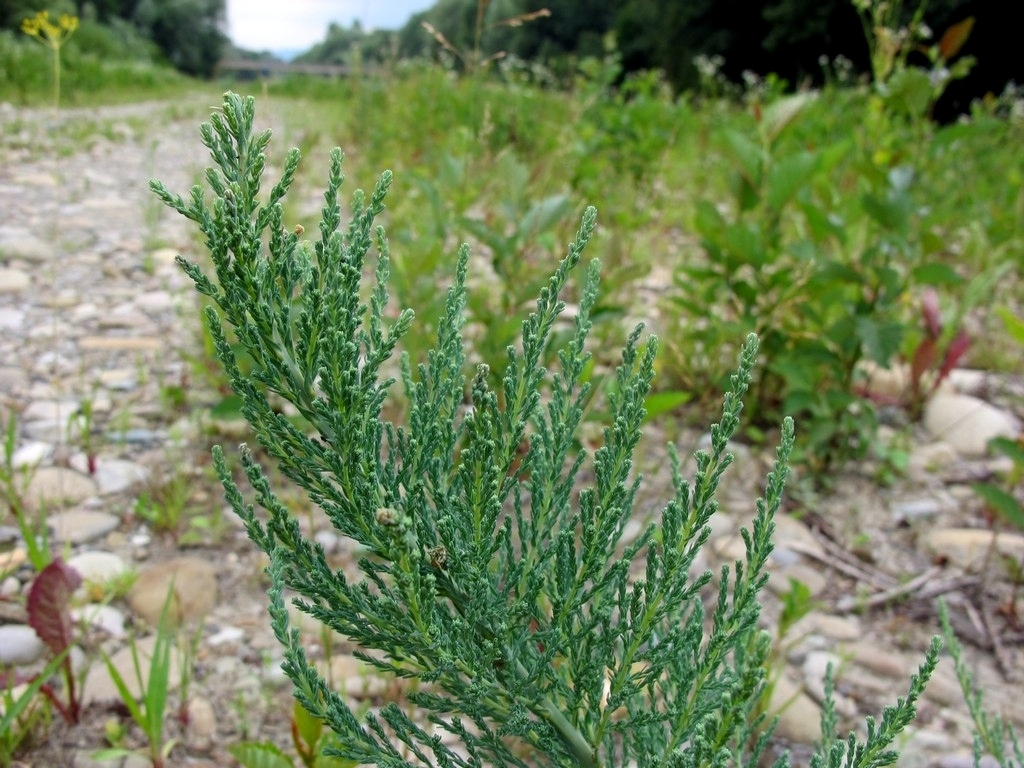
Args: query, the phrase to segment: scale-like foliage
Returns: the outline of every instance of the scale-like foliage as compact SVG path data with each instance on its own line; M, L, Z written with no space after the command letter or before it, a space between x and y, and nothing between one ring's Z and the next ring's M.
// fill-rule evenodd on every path
M293 149L265 205L258 198L270 132L253 135L254 101L230 93L201 133L217 167L206 172L213 205L197 185L187 202L153 181L152 188L164 202L200 225L212 258L215 280L183 258L179 264L212 301L205 315L216 349L260 445L343 533L365 551L358 582L331 568L320 545L305 538L249 451L241 447L241 464L265 517L244 499L220 450L214 458L230 502L253 540L270 557L270 615L298 701L340 736L337 755L364 764L387 766L664 766L755 765L771 728L757 715L770 643L756 621L794 434L790 419L783 424L781 447L751 529L744 532L746 559L722 571L715 610L707 617L700 596L712 574L690 575L696 556L709 537L716 493L757 353L757 340L748 338L708 450L697 452L694 482L682 479L679 458L672 452L674 495L636 539L624 538L641 480L633 469L658 343L638 328L628 337L609 395L611 416L602 445L589 461L577 435L588 395L586 342L598 293L599 267L591 262L584 280L574 332L549 372L540 363L563 305L559 297L595 228L596 211L588 208L575 238L522 325L521 346L510 349L500 393L492 389L484 366L466 383L463 338L468 250L462 247L433 350L415 370L405 357L401 370L408 417L404 426L384 421L382 408L393 380L380 380L382 367L414 319L409 309L387 318L388 244L376 220L392 178L385 171L369 199L355 193L346 230L341 223L342 153L332 152L319 239L311 245L284 228L281 205L300 159ZM302 611L355 642L378 672L419 681L409 694L414 711L391 704L360 719L310 663L286 611L286 592ZM906 705L869 736L871 758L902 728L931 669L927 663ZM246 373L238 366L225 321L253 361ZM360 290L371 247L376 251L373 285L364 301ZM281 413L283 400L305 418L303 428Z

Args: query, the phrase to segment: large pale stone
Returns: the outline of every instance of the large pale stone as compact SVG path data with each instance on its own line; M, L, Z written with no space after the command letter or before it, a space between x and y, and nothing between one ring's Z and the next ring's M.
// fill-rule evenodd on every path
M0 268L0 294L11 293L18 293L28 288L31 284L31 278L29 274L21 270L10 268Z
M133 611L155 626L159 621L169 592L173 587L173 594L168 605L168 618L175 624L197 620L208 614L217 602L217 589L216 570L214 564L206 560L190 556L182 556L155 565L142 572L128 594L128 602Z
M78 341L79 348L83 350L96 351L157 351L164 345L160 338L141 336L131 337L127 336L119 337L113 336L109 337L103 336L85 336Z
M121 521L119 517L104 512L88 510L80 510L76 509L61 513L49 515L47 521L56 541L61 543L82 544L101 538L118 527Z
M1021 430L1015 416L975 397L968 395L939 392L926 405L923 424L932 436L948 443L962 455L970 457L980 457L986 454L988 441L995 437L1014 437Z
M769 708L769 717L777 715L779 719L776 731L777 735L794 742L807 745L813 744L821 739L820 726L821 708L812 698L797 685L783 675L777 679L771 692Z
M73 505L97 494L98 488L93 479L74 470L63 467L45 467L36 470L32 475L25 494L25 500L30 509L34 511L41 508L49 510L66 505Z
M1019 561L1024 557L1024 536L1018 533L1002 532L996 534L986 529L958 528L938 528L924 533L921 543L934 557L944 559L968 571L976 571L982 567L992 547L993 554L997 553L1007 555ZM999 562L999 558L995 557L995 562Z

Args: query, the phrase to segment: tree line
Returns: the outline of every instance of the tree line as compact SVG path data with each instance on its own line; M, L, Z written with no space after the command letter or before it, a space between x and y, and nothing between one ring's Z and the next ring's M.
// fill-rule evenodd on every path
M738 83L745 71L776 74L793 86L820 83L825 76L822 61L845 56L856 73L870 71L864 28L851 0L446 0L438 0L431 8L415 15L398 31L374 30L330 24L323 40L298 58L309 63L381 64L398 59L452 57L456 67L500 53L543 64L553 73L572 76L580 59L617 52L624 72L659 68L678 93L698 86L697 56L720 62L721 75ZM0 29L17 29L22 19L40 10L75 13L84 21L119 34L127 51L139 40L154 47L165 60L187 74L209 77L231 44L226 35L226 0L0 0ZM998 0L926 0L924 20L937 38L950 26L971 16L976 22L963 53L978 59L970 77L949 87L940 111L955 113L986 92L1000 93L1008 81L1024 82L1024 58L1017 55L1016 26L1010 16L1014 4ZM917 0L891 0L908 21L917 9Z
M777 74L794 87L805 83L820 84L826 76L821 62L843 56L856 72L870 72L869 53L862 21L850 0L590 0L439 0L429 9L415 15L396 33L330 25L325 40L302 56L303 61L343 63L357 55L363 62L384 62L397 58L450 56L424 25L425 21L459 53L478 51L481 58L501 52L544 64L556 73L573 71L580 58L604 56L611 44L618 53L624 72L659 68L678 92L698 86L697 56L721 61L721 74L738 83L745 71ZM1024 59L1017 54L1016 26L1011 17L1012 4L996 0L927 0L923 18L936 40L951 26L969 17L975 20L971 36L961 53L978 59L969 77L949 87L942 108L947 112L964 110L972 99L991 91L999 94L1008 81L1024 82ZM901 14L907 23L918 9L916 0L902 4ZM506 24L503 20L532 17L528 23Z

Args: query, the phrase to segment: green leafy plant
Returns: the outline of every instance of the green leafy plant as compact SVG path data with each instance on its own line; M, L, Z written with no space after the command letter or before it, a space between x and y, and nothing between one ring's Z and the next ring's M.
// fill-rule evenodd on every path
M168 619L168 609L174 596L173 587L168 591L156 631L154 644L149 660L148 676L143 676L143 665L140 659L141 652L134 636L130 640L135 690L139 691L138 697L108 655L103 657L109 674L118 691L121 700L133 720L144 734L148 748L147 755L154 768L162 768L177 742L173 739L164 740L164 714L167 706L176 637ZM100 760L122 759L133 751L122 748L115 747L94 752L93 758Z
M888 105L913 118L925 117L951 81L966 77L975 63L973 57L966 56L952 62L968 39L974 25L974 17L968 17L951 26L936 44L927 44L932 34L924 22L925 0L919 3L908 23L904 24L903 0L851 0L859 15L870 52L873 79L877 89ZM915 52L923 55L930 65L930 69L907 65L908 57Z
M294 748L302 766L306 768L353 768L357 763L327 756L324 750L337 749L338 736L324 729L323 721L310 714L297 700L293 707L291 732ZM296 763L276 745L271 742L244 742L230 747L229 751L244 768L295 768Z
M269 556L271 620L298 703L340 737L324 754L363 764L398 766L541 765L755 765L767 746L771 726L753 712L763 688L770 638L756 627L771 541L794 438L793 422L785 419L777 460L745 540L746 557L722 571L715 607L708 617L700 597L712 574L690 578L689 569L709 537L717 487L731 460L726 445L736 429L759 346L748 337L708 451L697 451L694 483L682 479L680 457L672 449L673 496L634 541L623 539L641 481L632 470L658 345L653 336L641 347L641 327L629 334L617 369L604 442L589 460L576 436L589 386L582 379L599 278L596 261L587 269L572 336L559 352L557 369L548 373L540 360L562 305L559 296L597 224L592 208L522 326L521 345L510 349L498 396L483 365L466 385L463 328L469 251L461 248L433 350L415 372L406 360L400 376L409 405L407 426L385 422L380 414L391 382L377 377L414 317L407 309L387 322L389 254L384 231L375 225L392 178L385 172L371 195L354 194L348 228L340 226L341 151L332 151L319 239L309 245L283 224L282 204L300 159L292 149L265 205L258 199L270 132L254 134L255 101L229 93L200 133L216 164L205 176L215 198L210 205L195 186L187 202L154 180L150 186L165 203L198 224L210 249L216 281L184 258L178 262L212 303L204 312L220 358L259 442L287 478L302 487L338 530L366 549L358 582L329 567L323 549L303 537L297 520L275 494L252 452L241 448L241 466L267 518L246 502L220 449L213 456L229 500L253 541ZM285 607L285 589L295 592L295 606L358 645L359 657L381 673L415 681L409 713L392 703L359 718L310 663ZM905 699L868 724L866 740L824 738L829 765L870 766L893 764L892 740L909 722L939 653L935 640ZM237 368L225 321L255 362L249 375ZM268 392L301 413L312 432L303 431L273 407ZM360 291L368 253L374 245L377 259L368 295ZM461 740L463 753L446 746L441 731Z
M854 391L859 362L870 358L884 367L898 350L904 324L898 319L910 277L905 266L913 251L909 169L873 178L874 188L856 199L838 195L836 181L853 154L854 144L844 137L811 149L786 142L786 135L813 107L813 96L803 94L780 99L756 110L757 136L729 127L719 133L720 148L732 168L732 201L724 212L714 200L698 200L694 222L706 255L681 265L675 275L676 289L669 299L669 310L682 315L688 331L669 343L672 374L699 378L693 383L699 390L722 380L728 365L725 352L735 348L734 339L751 330L760 336L767 364L754 384L749 401L754 426L765 429L783 412L798 415L805 425L799 457L817 471L865 454L875 431L874 409ZM706 320L706 307L716 302L721 309L713 322Z
M12 671L4 671L3 678L0 682L0 765L10 765L14 755L24 743L30 739L35 731L42 728L48 723L50 716L50 709L42 703L48 701L39 695L42 688L61 667L69 649L66 649L51 659L42 671L32 677L21 691L16 694L15 689L18 683L18 676Z

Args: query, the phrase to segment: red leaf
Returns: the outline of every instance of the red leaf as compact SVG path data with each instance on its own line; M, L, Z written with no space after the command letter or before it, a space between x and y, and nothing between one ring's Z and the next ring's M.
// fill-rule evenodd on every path
M939 45L939 52L943 60L947 61L958 53L969 37L973 28L975 21L975 17L967 17L967 18L951 26L946 30L941 39Z
M38 574L28 594L27 605L28 623L54 654L59 654L73 642L73 625L68 608L70 597L82 582L80 574L61 560L56 559Z
M943 358L943 362L936 379L936 385L947 377L951 371L966 352L970 346L970 339L965 329L961 330L950 343Z
M911 365L911 381L914 387L918 387L922 376L933 367L937 356L936 342L933 338L929 337L922 340L916 349L914 355Z
M941 334L942 328L938 294L933 288L927 288L924 293L922 300L922 312L926 330L931 338L938 338Z

